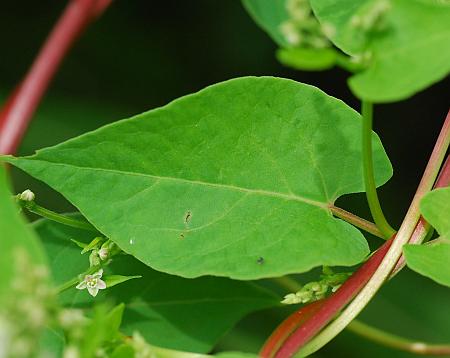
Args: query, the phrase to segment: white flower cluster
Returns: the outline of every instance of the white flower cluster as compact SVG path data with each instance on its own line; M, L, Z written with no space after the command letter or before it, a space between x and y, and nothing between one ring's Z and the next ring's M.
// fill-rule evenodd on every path
M327 294L331 292L335 292L350 275L347 273L336 273L332 272L330 268L324 267L323 275L321 275L321 280L308 283L303 286L300 290L295 293L291 293L285 296L281 303L286 304L292 304L307 303L319 300L325 298Z
M11 284L10 301L0 309L0 357L17 358L31 357L38 349L40 333L45 327L50 318L54 300L52 291L48 284L48 270L43 266L31 264L32 260L24 249L20 249L15 252L14 269L14 274Z
M369 3L367 7L363 7L361 11L356 14L351 18L350 23L353 27L367 32L372 31L379 31L385 29L386 26L385 19L387 13L391 8L391 4L389 0L375 0Z
M330 43L326 37L327 36L333 36L335 31L333 25L327 25L321 26L313 14L308 0L286 0L286 10L289 15L289 19L283 22L279 28L285 39L291 46L298 47L303 47L320 48L329 47Z

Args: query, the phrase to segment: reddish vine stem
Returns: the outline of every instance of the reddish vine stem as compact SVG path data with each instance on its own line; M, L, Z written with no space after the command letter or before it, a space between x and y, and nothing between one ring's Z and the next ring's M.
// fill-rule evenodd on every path
M0 154L13 154L16 150L37 107L63 59L74 42L88 25L93 20L100 15L110 4L112 0L71 0L53 29L24 79L11 94L0 112Z
M300 346L306 343L311 338L317 334L325 325L335 317L344 306L348 304L368 281L379 265L392 244L393 238L387 241L359 268L333 295L326 299L322 306L318 309L316 313L312 316L293 332L285 341L280 349L275 356L276 358L291 357L290 352Z
M325 300L319 300L303 307L299 310L295 312L282 322L271 335L261 349L259 355L265 358L270 358L274 357L284 340L288 337L291 332L317 312L320 308L324 304Z
M373 254L366 263L361 266L334 294L322 302L316 313L299 323L297 329L294 324L287 325L281 324L277 329L283 331L283 335L279 333L276 337L272 335L265 344L273 347L282 346L274 357L281 358L290 357L297 349L305 344L312 338L334 318L359 292L371 278L383 260L391 245L395 237L395 235ZM434 185L434 188L448 186L450 183L450 160L448 156ZM426 223L423 219L418 222L410 239L409 243L416 243L423 239ZM284 342L271 342L277 338L283 337ZM260 355L264 358L268 358L274 355ZM295 313L287 319L292 320L296 313ZM446 124L450 117L450 111L446 119ZM298 312L305 310L306 306L297 311Z
M390 239L374 253L362 267L357 271L330 297L321 301L321 305L317 309L314 316L314 320L305 321L305 317L302 313L311 305L308 305L303 307L289 316L286 320L282 322L266 342L260 354L264 358L271 358L274 354L268 348L280 347L283 342L302 322L306 324L299 328L301 334L305 334L305 342L310 338L325 324L335 316L340 309L348 303L365 284L376 269L392 243L392 239ZM283 354L283 348L277 353L276 358ZM313 330L311 331L305 331L305 327ZM309 327L311 323L316 327ZM310 324L306 325L307 322L311 322ZM306 319L310 319L310 315ZM292 321L296 322L293 325Z
M419 221L413 234L407 244L420 244L424 239L428 231L430 226L422 216L421 216ZM434 185L434 189L446 187L450 185L450 155L448 155L446 160L436 181ZM405 259L403 255L402 255L396 265L390 276L391 277L395 276L405 265Z

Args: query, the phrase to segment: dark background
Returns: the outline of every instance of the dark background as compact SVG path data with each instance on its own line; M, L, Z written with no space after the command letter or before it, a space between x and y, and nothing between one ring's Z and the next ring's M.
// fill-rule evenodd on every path
M359 109L359 105L346 86L347 73L341 69L312 73L294 71L280 65L273 56L277 46L249 17L238 0L138 0L132 1L116 0L99 21L93 24L76 44L64 62L39 109L20 149L20 154L31 154L37 149L54 144L102 125L163 105L180 96L194 92L206 86L235 77L250 75L269 75L289 78L317 86L329 94L343 100L355 109ZM394 178L379 191L386 217L398 227L416 188L448 108L448 80L441 82L405 101L376 107L375 129L382 139L394 167ZM363 313L365 321L412 338L439 341L450 341L450 292L427 280L404 270L398 278L386 285L379 296ZM2 49L0 55L0 98L4 98L25 73L42 43L64 6L64 1L32 1L2 2L0 6L0 32ZM237 329L226 336L220 346L224 349L240 349L250 351L256 349L275 323L286 315L286 310L275 310L251 315ZM395 351L378 347L349 333L344 333L316 357L409 357ZM36 192L40 203L59 211L71 210L70 205L61 197L43 185L14 170L13 177L17 192L29 187ZM340 204L369 218L363 195L342 198ZM371 242L374 248L381 243L379 239Z

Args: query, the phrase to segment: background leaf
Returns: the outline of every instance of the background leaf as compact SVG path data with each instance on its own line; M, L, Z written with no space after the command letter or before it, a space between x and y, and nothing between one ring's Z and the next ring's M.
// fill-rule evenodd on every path
M363 190L360 147L361 117L343 103L313 87L288 80L268 77L247 77L224 82L177 100L166 106L105 127L57 146L40 151L32 157L5 159L56 189L70 201L104 234L124 250L155 269L187 277L195 277L208 274L243 279L253 279L306 271L317 266L355 265L368 255L367 244L362 234L352 226L332 217L328 207L341 195ZM391 166L378 138L374 133L374 160L377 184L383 184L392 174Z
M450 188L443 188L434 190L426 195L422 200L421 205L421 210L424 217L438 232L441 235L437 242L421 245L405 245L404 252L408 266L415 271L434 280L439 283L450 287L450 192Z
M16 271L18 262L18 255L26 254L26 260L30 266L27 268L31 269L36 265L45 267L46 263L45 255L35 235L25 224L25 222L19 213L19 207L13 203L13 196L9 189L4 166L0 165L0 309L2 309L6 300L11 299L12 287L12 280L19 275Z
M374 8L379 6L384 2L377 0L311 0L311 4L317 17L321 23L332 24L336 30L332 40L334 44L348 54L359 55L368 52L371 57L367 70L361 72L349 78L349 84L353 92L357 97L374 102L390 102L404 99L440 80L446 76L450 70L450 26L450 6L431 1L409 0L394 0L386 2L390 8L382 18L383 25L379 31L367 33L355 25L355 17L362 19L374 12Z
M289 47L289 44L280 30L280 25L289 18L285 4L287 0L273 0L269 1L263 0L243 0L242 2L247 11L258 25L267 32L276 43L281 47Z
M85 307L99 301L113 301L117 303L126 303L121 330L130 336L136 330L152 344L167 348L199 352L208 352L222 335L244 316L253 311L278 305L280 298L252 283L241 282L220 278L208 277L192 280L160 273L151 269L130 256L118 256L105 272L129 275L140 274L142 278L126 282L107 290L101 290L94 300L87 292L74 289L68 290L61 295L61 303L67 306ZM59 284L67 281L83 271L88 265L88 258L80 254L80 249L69 240L73 238L85 242L92 240L92 233L71 228L46 220L41 220L32 225L41 236L50 260L54 280Z

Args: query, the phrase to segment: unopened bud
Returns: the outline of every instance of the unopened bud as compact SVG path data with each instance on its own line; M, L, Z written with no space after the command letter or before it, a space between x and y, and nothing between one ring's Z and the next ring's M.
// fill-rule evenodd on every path
M107 248L102 248L98 251L98 255L102 261L106 260L108 258L109 254L109 249Z
M24 191L19 195L19 198L20 200L30 202L34 200L35 198L35 194L30 190L28 189Z

